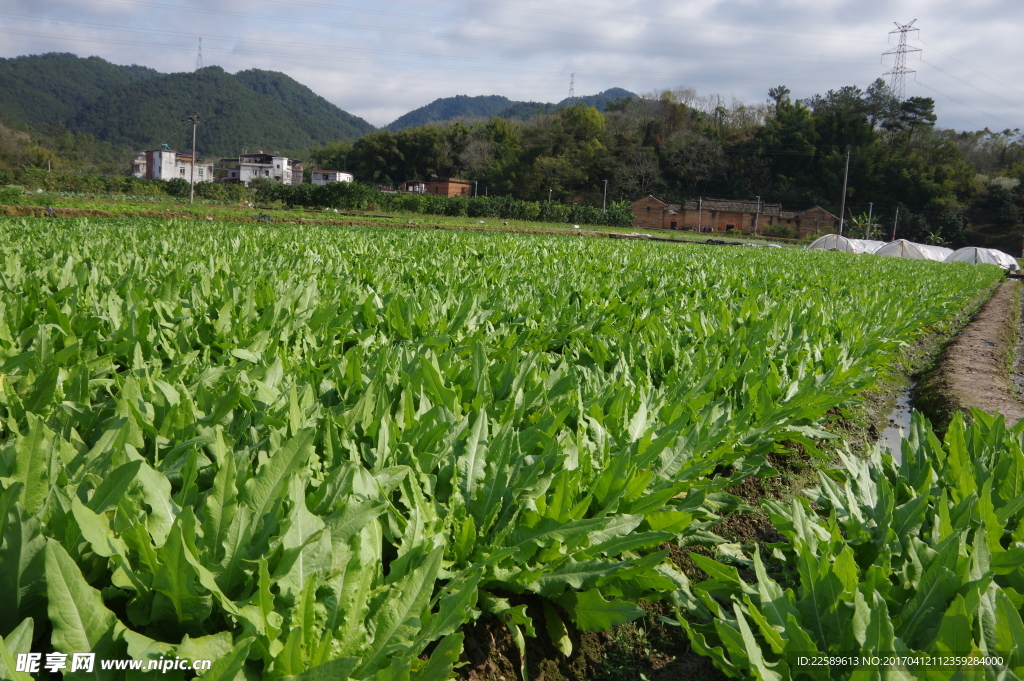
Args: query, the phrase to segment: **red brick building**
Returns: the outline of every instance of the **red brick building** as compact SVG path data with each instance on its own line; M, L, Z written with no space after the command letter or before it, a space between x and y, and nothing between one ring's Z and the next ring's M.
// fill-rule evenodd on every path
M473 183L471 181L457 178L436 178L425 182L425 193L432 194L437 194L445 196L471 196Z
M670 203L649 195L631 203L635 227L645 229L679 229L721 232L733 230L746 234L759 233L766 227L774 225L794 226L802 236L837 232L839 219L818 206L801 212L783 211L781 205L747 200L688 199L681 203Z

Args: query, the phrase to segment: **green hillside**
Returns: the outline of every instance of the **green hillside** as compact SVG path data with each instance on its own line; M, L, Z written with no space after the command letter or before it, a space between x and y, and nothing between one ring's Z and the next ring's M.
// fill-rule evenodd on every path
M322 97L313 92L310 88L279 72L252 69L236 73L233 77L259 95L274 98L289 110L293 123L317 139L337 140L341 139L352 140L376 129L375 127L360 118L342 110Z
M176 73L115 88L83 108L68 126L114 143L149 149L164 143L183 150L191 144L191 128L179 119L195 110L209 120L199 130L199 149L206 155L234 156L242 149L256 149L304 156L308 147L341 139L353 139L374 129L371 125L338 109L284 74L267 72L243 72L243 79L229 74L219 67L211 66L192 73Z
M596 95L568 98L556 104L536 102L516 101L497 95L471 97L464 95L437 99L426 105L405 114L386 126L385 129L394 132L431 123L461 118L488 118L494 115L503 118L525 120L537 114L578 103L583 103L603 111L607 103L623 98L637 97L637 95L621 88L612 88Z
M51 53L42 55L25 56L0 60L0 111L13 121L33 125L66 121L75 114L83 102L93 101L110 89L138 81L160 76L160 72L141 66L121 66L110 63L98 57L81 58L68 53Z
M353 140L375 129L370 123L345 112L283 73L250 69L233 75L214 65L191 73L162 74L146 67L114 65L98 57L81 58L68 54L49 54L0 60L0 120L30 126L40 133L49 126L59 125L74 134L94 137L99 142L124 150L126 160L131 150L150 148L166 143L179 150L191 146L191 127L181 121L182 116L197 111L210 121L199 129L198 151L209 156L233 156L243 148L276 151L303 158L310 147L340 140Z
M566 107L581 103L599 110L604 111L607 104L623 99L628 99L632 98L639 99L639 96L625 89L616 87L594 95L566 98L557 104L561 107Z
M506 97L497 95L483 96L476 96L458 95L453 97L439 98L428 104L407 113L397 119L384 128L392 132L419 126L432 122L454 119L460 117L488 117L497 115L516 103Z

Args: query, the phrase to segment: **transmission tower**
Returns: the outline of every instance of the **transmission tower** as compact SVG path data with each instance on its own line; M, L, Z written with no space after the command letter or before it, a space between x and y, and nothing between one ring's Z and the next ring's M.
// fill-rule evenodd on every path
M909 73L916 73L916 71L906 68L906 54L913 52L921 52L921 48L907 47L907 33L920 30L913 27L916 19L905 25L894 22L897 28L889 33L891 34L900 33L898 47L883 53L883 57L887 55L895 55L895 61L893 67L883 75L891 75L890 88L899 101L903 101L905 96L905 75Z
M198 42L198 51L196 65L196 70L203 69L202 48L202 39L203 38L199 37Z
M570 79L569 93L569 97L570 99L574 98L574 73L572 73Z

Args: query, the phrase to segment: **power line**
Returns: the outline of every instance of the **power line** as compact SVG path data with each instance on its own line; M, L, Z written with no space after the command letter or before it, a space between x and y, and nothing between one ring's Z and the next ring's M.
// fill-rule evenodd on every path
M921 40L922 44L926 45L937 52L950 59L984 77L991 81L997 85L1024 96L1024 91L1018 89L1011 84L997 79L985 72L945 52L926 41Z
M328 53L345 52L371 54L385 54L391 57L411 57L462 62L466 61L494 65L480 68L516 73L521 73L532 67L534 72L548 74L555 72L554 68L541 63L503 59L468 57L457 54L441 54L425 55L413 52L402 53L386 48L371 48L271 40L261 40L259 49L252 50L237 47L225 48L207 48L228 54L266 56L322 61L324 55L311 53L310 49L321 49ZM66 32L56 33L0 28L0 33L85 42L89 43L152 46L154 42L147 40L115 40L82 36L69 36ZM680 80L679 71L657 72L649 69L634 70L598 68L584 71L589 74L620 76L651 82L663 82L667 80ZM734 83L766 83L765 79L760 77L688 76L684 78L691 82ZM130 33L157 33L163 35L188 36L192 34L161 29L137 29L125 27L100 26L109 30ZM789 78L787 82L813 84L832 83L832 79L810 78ZM267 45L302 48L303 52L289 53L266 50ZM91 27L96 25L83 22L65 21L61 23ZM236 41L232 36L205 36L226 41ZM188 47L179 43L161 43L162 47ZM432 66L436 68L466 69L454 63L452 66ZM375 60L378 64L387 65L389 61ZM519 63L521 67L511 67Z
M917 84L938 94L943 97L975 111L985 116L992 116L992 112L984 111L972 105L955 98L927 85L921 81L917 81ZM1005 123L1012 125L1009 121L998 116L995 116ZM961 118L960 120L965 120Z
M1012 79L1019 79L1021 74L1018 71L1010 75L1004 70L1008 65L1004 62L996 63L987 58L983 51L979 50L971 50L971 62L978 64L987 65L985 66L976 66L956 58L950 57L951 58L983 75L987 73L1002 72L1003 77L1008 77ZM928 45L931 49L935 49L945 56L950 56L937 48L932 44L922 40L922 44ZM935 35L948 41L952 39L948 36L936 32Z
M601 8L573 3L548 3L544 5L561 5L569 7L579 7L588 10L588 19L604 20L602 16L594 16L595 9L608 13L618 13L629 17L612 19L616 25L627 24L649 26L649 21L636 19L640 17L657 20L657 25L664 27L678 26L690 30L698 29L700 33L726 33L733 37L738 33L747 33L753 36L769 36L773 38L783 35L813 37L818 40L826 38L832 41L842 40L878 44L878 40L865 37L853 37L846 34L829 34L781 29L753 29L733 24L699 21L667 21L664 15L609 8ZM331 3L311 2L307 0L275 0L275 5L288 5L308 7L320 10L330 10L391 17L409 18L418 22L431 21L465 24L465 17L451 18L356 7ZM169 6L154 2L117 0L99 0L108 3L139 7L149 7L176 12L184 11L200 11L225 14L232 14L270 20L301 21L284 17L269 17L228 10L183 6ZM516 30L564 34L564 32L475 21L474 25ZM470 3L477 6L524 12L522 5L515 5L480 1ZM530 13L579 18L579 12L559 12L548 9L530 9L525 11ZM466 4L464 0L439 0L455 4ZM322 25L319 21L315 22L301 22Z
M895 55L894 67L883 75L891 75L890 87L899 101L903 101L905 97L905 74L917 72L906 68L906 55L911 52L921 52L921 48L912 48L907 46L907 33L920 30L913 28L916 19L905 25L894 22L897 28L889 34L900 33L898 46L894 49L887 51L883 55Z
M987 91L970 82L944 70L937 66L922 59L921 61L925 64L945 75L973 88L977 91L996 99L1011 107L1016 107L1017 105L1008 101L997 95Z
M726 56L716 57L716 61L733 61L743 63L750 61L741 57L729 59L729 55L751 54L807 59L809 55L801 53L785 53L773 51L742 49L731 46L699 46L684 50L677 45L672 46L671 52L666 52L664 48L651 49L649 41L643 40L607 38L601 37L602 43L616 43L641 46L649 49L626 49L618 48L618 52L651 57L706 57L709 51L722 52ZM310 25L308 21L284 17L274 17L235 11L182 6L174 8L175 12L188 11L277 22L282 21ZM86 26L126 32L169 33L162 29L146 29L95 22L82 22L60 19L56 23ZM527 29L497 24L483 24L475 22L479 25L507 30L515 30L592 40L595 35L533 28ZM488 44L501 43L534 47L551 47L551 40L527 40L505 37L486 36L478 39ZM437 37L436 31L389 26L385 27L359 27L363 30L378 30L388 33L401 33ZM861 59L820 55L811 55L817 62L856 63ZM0 16L6 16L32 22L55 21L47 17L0 12ZM108 3L129 6L147 6L164 10L168 7L153 3L124 2L117 0L103 0ZM313 25L321 27L353 28L352 24L318 21ZM591 46L566 43L562 47L587 49ZM422 21L436 19L417 15L401 15ZM231 36L211 36L229 40L239 39ZM382 11L359 10L372 13L390 14ZM261 40L261 44L276 42ZM457 21L443 18L439 21Z

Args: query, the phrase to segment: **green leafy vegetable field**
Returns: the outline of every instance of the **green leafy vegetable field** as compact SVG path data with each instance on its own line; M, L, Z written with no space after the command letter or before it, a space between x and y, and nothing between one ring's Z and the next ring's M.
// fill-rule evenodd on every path
M997 269L816 252L450 232L234 225L219 223L0 219L0 675L33 678L10 667L19 652L93 652L101 659L214 659L207 679L446 679L461 653L463 625L485 615L502 620L521 651L530 636L547 636L566 654L572 653L567 622L584 631L602 630L640 617L639 601L685 592L687 580L667 558L667 543L710 543L715 522L740 504L727 490L746 477L774 473L763 456L787 440L814 452L823 416L867 387L900 345L960 311L1002 276ZM515 597L526 592L544 598L544 621L532 621ZM107 671L88 678L137 678L137 672ZM175 669L161 678L188 678Z
M686 616L678 618L693 645L731 677L781 681L785 679L998 679L1008 681L1024 677L1024 455L1021 450L1024 421L1007 430L1002 419L974 410L969 428L958 413L941 443L922 416L915 412L909 438L902 442L902 463L876 449L869 460L843 456L843 469L821 474L821 486L788 505L766 500L765 509L786 541L770 547L772 556L739 557L738 563L755 570L756 584L743 583L736 568L694 554L711 579L680 590L674 598ZM811 508L811 500L829 515L820 519ZM768 574L765 564L773 565L774 577Z

